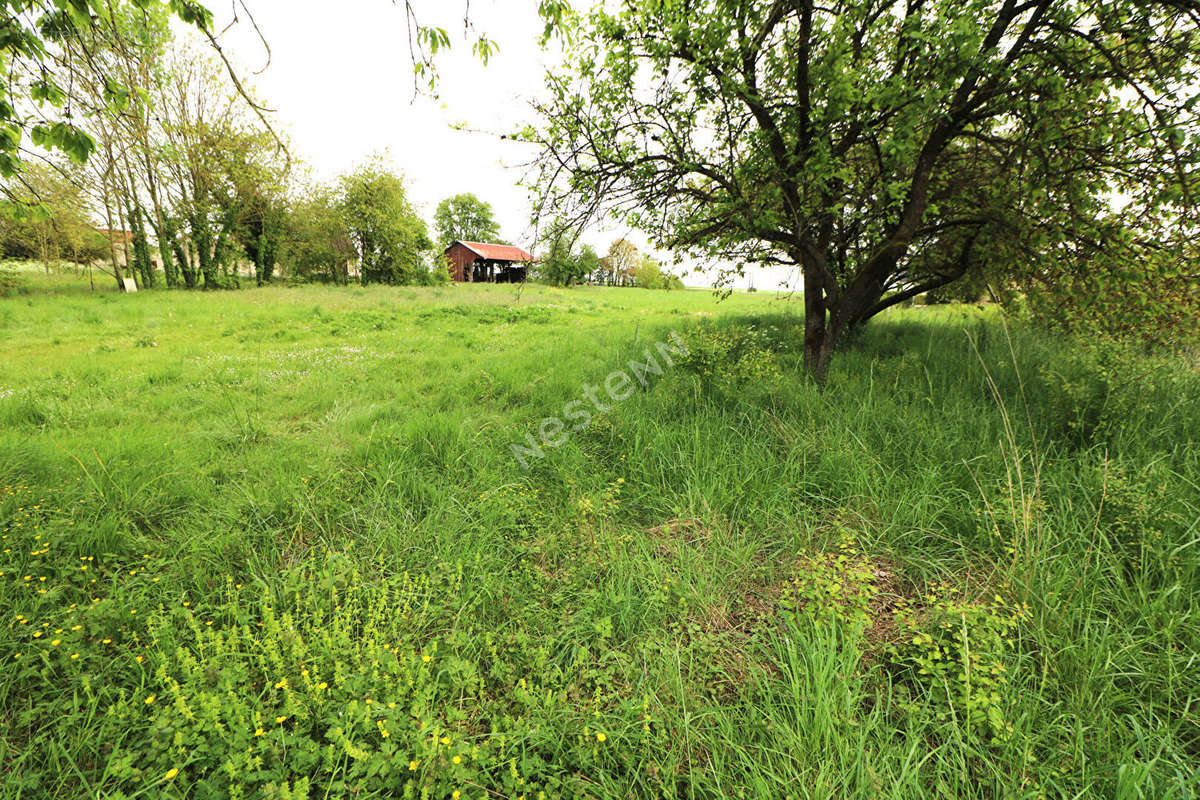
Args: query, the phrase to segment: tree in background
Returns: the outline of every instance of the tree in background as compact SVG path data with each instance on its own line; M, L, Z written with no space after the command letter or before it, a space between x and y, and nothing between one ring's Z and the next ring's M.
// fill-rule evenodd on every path
M608 285L612 269L611 262L607 255L599 258L595 271L587 277L589 281L598 285Z
M7 9L7 31L38 51L36 59L18 51L6 66L11 83L3 91L20 94L29 82L40 83L31 116L21 118L36 144L66 151L76 162L86 162L94 212L122 243L109 249L110 268L119 286L128 268L143 288L155 285L161 273L168 286L237 286L239 261L249 257L259 281L269 281L281 216L286 155L261 110L229 69L211 35L208 12L196 4L174 0L81 0L77 3L21 1ZM176 41L171 22L177 16L192 22L211 45L206 49ZM59 115L59 106L67 119L49 124L55 136L38 126L38 112L49 118ZM35 20L51 6L60 9Z
M544 254L536 266L537 275L547 283L559 286L568 286L583 282L587 279L589 272L598 268L600 259L597 255L594 262L588 256L585 264L581 259L581 254L576 245L579 232L560 222L553 223L545 240ZM596 255L592 249L591 255Z
M895 304L951 283L972 271L1019 269L1027 282L1053 286L1060 275L1099 272L1120 280L1107 291L1141 291L1148 264L1181 264L1184 243L1200 234L1195 208L1200 188L1200 105L1194 96L1200 60L1200 4L1192 0L954 0L845 2L704 0L624 4L619 11L596 10L578 27L569 66L548 78L549 99L539 105L542 204L576 225L607 211L648 232L657 244L737 265L753 262L798 265L804 281L806 368L820 380L844 334ZM1129 202L1118 210L1109 202L1115 191Z
M602 259L595 249L591 245L583 244L575 258L576 263L575 272L577 276L577 282L584 282L592 275L601 270L602 266Z
M169 10L152 2L143 9L117 3L101 23L77 29L68 29L58 43L61 48L53 64L56 80L71 87L71 101L79 117L85 121L94 150L86 162L91 177L87 182L106 229L119 232L121 259L115 244L108 252L111 273L120 288L127 265L143 288L155 284L155 267L150 253L149 236L159 230L162 210L152 167L158 156L150 140L151 104L158 95L161 60L170 37ZM170 259L162 261L169 286L174 273ZM149 179L149 203L144 179ZM114 97L114 84L123 88Z
M409 203L403 181L377 159L340 178L340 209L358 258L362 283L404 284L425 282L432 279L424 258L432 246L425 224Z
M254 268L256 284L260 286L270 283L277 261L289 209L286 202L290 164L279 159L273 141L259 130L237 138L234 148L226 153L226 163L233 192L230 200L235 210L235 235Z
M626 239L622 238L615 241L610 245L607 256L607 263L609 270L607 285L624 286L634 285L634 273L641 260L641 256L636 246Z
M239 286L239 263L244 256L254 264L256 283L269 281L277 253L290 163L274 135L263 129L243 98L212 59L194 47L176 47L168 58L156 107L158 117L164 202L169 210L162 234L170 241L186 287L222 288Z
M53 263L63 258L70 258L82 231L94 231L89 221L87 203L77 175L69 171L70 166L54 163L33 163L24 166L19 185L9 191L16 202L13 213L0 217L0 240L5 258L40 260L48 274Z
M682 282L677 276L664 272L660 263L650 255L643 255L633 272L633 282L635 286L650 289L669 289L682 288Z
M439 249L444 250L456 241L470 241L486 243L499 243L500 231L499 226L495 219L492 206L470 193L466 193L447 198L440 203L435 212L433 222L438 241Z
M238 286L240 261L250 259L258 282L269 280L277 248L288 162L277 138L264 125L245 95L218 60L196 46L174 41L168 13L152 3L143 10L118 6L105 22L74 34L64 45L58 66L72 80L73 101L86 118L96 148L87 162L94 201L108 229L128 232L130 240L118 259L117 247L109 250L111 269L120 286L126 260L142 288L155 285L159 260L167 286ZM108 102L114 74L131 90L119 103ZM152 254L151 241L157 241L157 254Z
M77 274L87 267L91 278L90 266L107 255L111 244L109 236L97 230L93 224L89 199L84 188L86 177L80 167L67 159L59 158L46 162L33 162L22 166L20 184L9 193L12 201L7 213L0 215L0 248L5 258L40 260L48 274L54 262L67 261L73 263Z
M80 46L93 36L121 31L115 21L140 14L159 20L172 16L198 30L224 62L224 55L212 28L212 13L196 0L6 0L0 13L0 28L3 32L3 55L0 65L0 177L11 178L20 170L26 142L63 153L81 165L98 146L89 124L80 125L74 102L78 99L76 75L60 69L73 48L87 60L93 56ZM418 9L445 7L442 3L424 3L406 0L403 4L408 27L411 56L414 64L414 86L423 78L433 87L436 83L435 57L451 45L451 36L443 26L424 24L418 17ZM574 16L568 0L539 0L538 12L544 24L542 42L564 33L565 24ZM128 75L119 70L108 71L106 105L116 108L124 106L140 87L127 81ZM485 64L497 48L484 32L477 32L471 44L474 54ZM8 184L0 184L0 205L8 205L14 200ZM463 0L462 15L465 31L471 32L469 0ZM227 74L245 99L250 99L226 61ZM141 45L135 40L124 40L119 45L128 53ZM252 103L263 126L270 129L262 107ZM244 3L241 10L254 21Z
M344 284L348 283L348 265L358 257L350 233L343 216L339 199L333 189L319 186L293 202L285 218L280 245L280 263L284 265L292 278L303 281L314 281Z

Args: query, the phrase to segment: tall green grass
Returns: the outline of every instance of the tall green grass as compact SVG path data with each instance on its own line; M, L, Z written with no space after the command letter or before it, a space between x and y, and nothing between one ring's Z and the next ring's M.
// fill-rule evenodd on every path
M1187 361L1046 337L974 308L912 308L878 318L840 353L822 389L801 375L798 306L759 293L717 302L709 293L495 287L262 289L227 294L42 292L0 299L0 693L0 793L7 797L233 796L624 797L1195 797L1199 784L1197 550L1200 497L1200 379ZM673 329L685 335L692 354L524 471L509 446Z

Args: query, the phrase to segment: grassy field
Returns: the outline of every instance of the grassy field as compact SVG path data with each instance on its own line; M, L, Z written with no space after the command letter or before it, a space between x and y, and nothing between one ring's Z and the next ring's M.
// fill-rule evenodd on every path
M1195 364L1006 328L995 310L908 308L878 319L836 359L824 390L799 374L800 306L760 292L719 302L707 292L486 287L262 289L219 294L89 291L85 280L27 274L27 291L0 301L0 797L816 798L1195 798L1200 757L1200 379ZM599 410L522 469L513 447L673 333L671 365Z

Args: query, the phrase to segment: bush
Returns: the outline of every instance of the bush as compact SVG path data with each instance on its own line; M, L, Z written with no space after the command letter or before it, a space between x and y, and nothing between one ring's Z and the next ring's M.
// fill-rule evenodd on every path
M0 297L5 297L20 293L24 288L24 281L15 269L0 265Z
M1027 316L1042 326L1095 338L1144 343L1173 352L1195 347L1200 340L1200 296L1195 275L1196 253L1179 256L1169 249L1142 255L1135 264L1098 260L1077 271L1062 271L1051 281L1031 281L1025 289L1025 297L1018 307Z
M677 360L681 368L696 375L707 385L723 388L757 384L768 385L782 376L775 354L770 348L771 340L767 333L752 326L719 326L705 321L684 335L687 352Z
M1131 345L1106 338L1089 342L1081 341L1065 355L1041 366L1037 377L1052 438L1062 439L1079 448L1109 442L1134 420L1145 419L1154 412L1154 392L1150 390L1153 367L1147 368L1148 360Z
M1098 523L1109 547L1119 553L1129 576L1140 573L1161 577L1161 570L1179 567L1180 559L1177 548L1166 533L1173 523L1166 510L1170 501L1165 484L1148 471L1133 473L1121 464L1106 461L1103 477L1101 475L1102 495Z
M1004 710L1015 700L1008 686L1007 666L1016 630L1021 622L1029 618L1028 608L1004 600L997 595L990 601L970 601L959 598L957 588L938 583L928 593L922 608L902 607L895 616L899 627L898 641L887 648L889 662L899 679L918 692L940 722L957 722L970 735L985 741L999 742L1007 739L1013 727ZM906 704L910 712L920 713L921 703Z

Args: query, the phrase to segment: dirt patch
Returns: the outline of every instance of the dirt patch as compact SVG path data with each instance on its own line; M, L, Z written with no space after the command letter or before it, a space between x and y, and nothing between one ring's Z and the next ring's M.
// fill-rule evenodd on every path
M916 598L910 587L901 580L893 563L886 559L872 559L873 592L868 604L869 624L865 631L867 658L873 659L890 643L896 641L900 634L900 629L896 619L896 612L903 608L911 608Z
M692 545L710 540L712 536L711 530L698 520L692 519L673 519L645 530L646 535L655 542L655 550L659 556L668 558L675 556L679 545L684 544Z
M799 557L791 571L794 577L785 585L783 602L799 613L805 613L815 617L837 618L845 622L863 626L867 658L873 657L898 635L896 612L902 608L911 608L916 600L911 589L901 578L895 563L885 557L844 551Z

